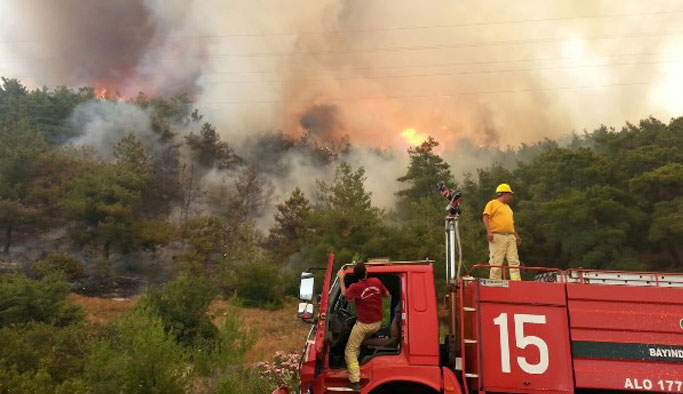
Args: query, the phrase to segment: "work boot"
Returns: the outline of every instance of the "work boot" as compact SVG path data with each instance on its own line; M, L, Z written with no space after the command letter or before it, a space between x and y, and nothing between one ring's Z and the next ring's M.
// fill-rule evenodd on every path
M349 383L349 385L348 387L352 389L354 391L359 392L361 391L361 387L359 382L354 382L356 383Z

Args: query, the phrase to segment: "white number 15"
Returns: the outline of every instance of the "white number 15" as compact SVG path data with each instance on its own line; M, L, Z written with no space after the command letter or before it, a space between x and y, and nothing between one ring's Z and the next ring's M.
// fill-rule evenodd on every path
M523 349L530 345L539 348L540 359L537 364L531 364L522 356L517 357L517 362L521 369L528 374L537 375L543 374L547 371L549 364L549 359L548 346L544 340L536 336L524 336L524 324L546 324L546 319L545 315L514 314L516 348ZM500 327L501 367L503 373L511 373L510 358L510 349L508 329L508 313L502 313L493 320L494 324Z

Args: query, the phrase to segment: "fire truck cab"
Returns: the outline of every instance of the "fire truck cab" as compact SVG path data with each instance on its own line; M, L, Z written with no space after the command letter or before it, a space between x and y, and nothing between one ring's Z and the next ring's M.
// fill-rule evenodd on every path
M532 280L517 281L481 279L468 274L451 284L443 308L438 308L433 267L430 261L399 262L368 261L368 275L381 279L392 296L384 307L385 317L379 333L363 342L360 356L362 393L380 394L485 393L558 393L647 391L654 392L683 392L683 274L640 273L576 270L565 271L543 268L525 268L526 271L537 271ZM339 283L332 281L334 259L331 255L327 268L317 314L303 352L299 393L351 392L343 354L346 340L355 321L352 307L340 294ZM302 275L302 293L311 293L312 275ZM310 298L307 294L300 309L300 316L306 318ZM448 317L448 324L439 323L439 310ZM355 280L351 274L346 276L348 286Z
M359 359L361 366L361 383L364 393L441 393L445 374L456 384L456 378L453 372L441 366L440 357L438 311L432 264L428 261L408 262L371 261L367 263L368 276L380 278L391 295L385 302L383 324L379 332L363 342ZM347 392L348 378L344 356L344 349L351 329L356 322L353 307L341 294L339 282L335 280L329 287L328 297L322 297L319 307L320 312L316 323L311 329L302 359L300 392L305 393ZM357 280L350 272L345 278L348 286Z

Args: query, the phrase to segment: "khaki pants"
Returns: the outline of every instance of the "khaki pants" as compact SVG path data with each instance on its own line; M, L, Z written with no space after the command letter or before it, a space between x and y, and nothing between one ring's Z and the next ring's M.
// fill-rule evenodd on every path
M493 233L493 241L489 243L490 256L489 265L499 267L503 265L503 260L507 258L507 262L510 267L519 267L520 263L517 250L516 237L512 234ZM495 280L501 280L501 268L496 268L492 267L490 270L490 279ZM515 280L521 280L519 269L510 268L510 275L508 279Z
M345 350L345 358L349 374L349 379L351 383L358 383L360 380L360 369L358 361L358 356L361 344L365 338L377 332L381 326L381 321L369 324L358 322L355 323L350 334Z

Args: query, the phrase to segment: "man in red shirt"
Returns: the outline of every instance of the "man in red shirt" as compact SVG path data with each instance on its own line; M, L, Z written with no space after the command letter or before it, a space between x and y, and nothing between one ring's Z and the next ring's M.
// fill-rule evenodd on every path
M349 337L345 350L345 359L349 373L350 387L356 391L360 391L360 369L358 361L358 355L361 344L365 338L375 333L380 329L383 317L382 302L382 297L389 297L389 292L378 278L367 278L367 271L364 263L360 262L354 265L354 275L359 281L346 288L344 280L345 273L342 269L338 274L342 295L346 297L349 302L355 302L355 306L357 319Z

